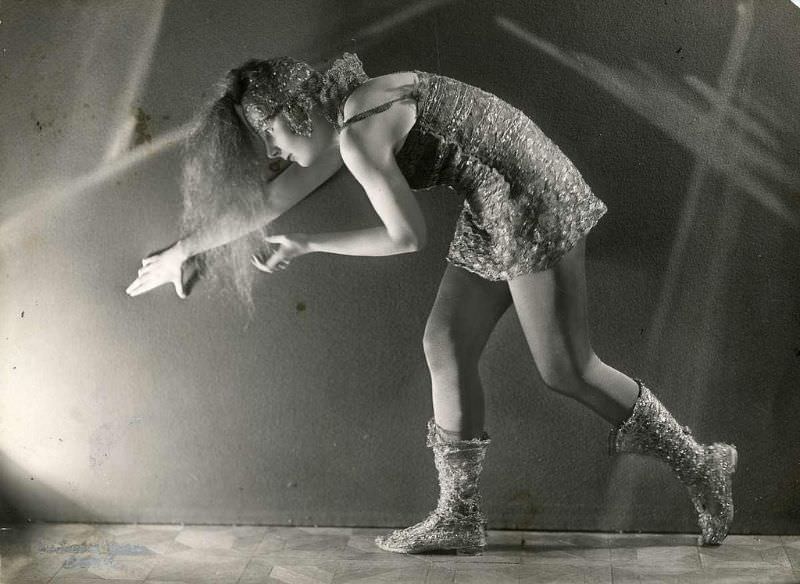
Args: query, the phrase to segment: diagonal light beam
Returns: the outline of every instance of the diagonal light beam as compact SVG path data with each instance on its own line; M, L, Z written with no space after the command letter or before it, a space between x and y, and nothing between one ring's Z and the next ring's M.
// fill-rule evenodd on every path
M368 47L384 37L382 36L389 31L426 14L444 5L450 4L455 0L423 0L411 4L384 17L366 26L359 29L350 35L352 41L358 41L360 48ZM319 59L322 60L328 55L321 55Z
M131 114L132 107L141 94L146 79L151 67L163 20L165 5L164 0L160 0L154 4L154 8L149 16L149 20L144 26L140 38L141 46L130 68L125 87L118 96L116 107L117 112L116 117L118 121L115 130L110 137L104 159L108 161L120 155L129 147L136 123L135 119Z
M425 14L439 7L452 2L454 0L426 0L414 3L402 9L379 20L372 24L357 31L354 36L360 40L364 39L368 41L384 34L388 31Z
M651 361L657 358L658 346L661 340L678 281L677 276L687 247L701 192L701 186L706 177L709 164L705 159L699 159L693 171L690 185L681 215L677 233L671 249L663 287L661 291L655 314L646 339L646 357ZM709 139L710 147L718 146L719 141L714 138L721 135L726 131L725 123L729 109L722 104L728 103L735 89L735 83L741 68L744 52L752 30L754 19L752 1L737 5L737 20L726 57L719 78L719 91L724 100L711 104L710 115L705 119L702 131ZM749 153L741 152L740 156L748 157ZM760 202L763 196L757 198Z
M7 246L16 237L22 234L22 230L34 216L47 212L49 208L61 201L112 180L133 167L182 142L192 131L193 123L188 123L158 137L150 143L141 145L126 154L102 164L97 168L74 179L26 194L2 206L2 214L6 217L0 224L0 243Z
M756 175L785 184L794 190L800 190L800 172L785 163L774 153L765 152L762 144L766 141L774 145L782 142L747 112L720 97L719 92L711 99L709 94L698 100L696 83L677 84L661 75L649 65L638 61L635 69L615 69L588 55L564 51L553 44L536 36L508 18L500 16L495 19L499 26L519 39L551 57L557 62L587 78L619 99L691 152L711 169L730 178L757 202L795 228L800 227L800 220L778 193L767 187ZM709 138L708 117L716 120L720 117L719 108L723 100L726 104L724 116L753 131L740 135L726 135L724 140L717 140L714 136L724 134L725 128L714 122L720 132ZM734 149L742 154L748 165L731 164L730 152ZM684 211L693 211L691 202Z

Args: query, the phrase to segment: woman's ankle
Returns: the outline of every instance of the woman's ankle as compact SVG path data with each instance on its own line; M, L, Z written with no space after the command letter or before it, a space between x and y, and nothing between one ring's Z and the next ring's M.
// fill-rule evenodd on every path
M444 441L449 442L464 441L482 438L484 431L483 429L476 431L468 429L460 430L451 430L444 428L437 423L436 428L438 434Z

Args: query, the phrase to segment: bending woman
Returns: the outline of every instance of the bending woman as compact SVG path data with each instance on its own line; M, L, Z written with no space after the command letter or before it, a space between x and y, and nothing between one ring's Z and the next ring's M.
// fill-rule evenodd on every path
M374 228L334 233L272 235L265 239L278 247L269 257L255 252L249 259L256 268L267 273L284 268L304 254L316 252L351 255L382 256L417 251L426 244L426 225L412 190L447 184L465 198L447 258L448 263L423 337L424 350L432 381L434 415L427 425L427 444L433 449L440 487L438 505L423 522L376 539L382 549L409 554L444 549L476 554L486 546L486 522L477 483L490 439L484 429L484 396L477 369L481 353L498 320L513 303L537 367L546 386L583 404L611 423L611 453L631 452L654 456L668 464L688 490L696 510L703 545L720 544L727 535L733 516L731 477L736 467L737 449L725 443L699 444L671 415L641 380L631 378L599 360L590 343L584 263L586 234L607 211L571 162L528 117L490 93L444 76L416 71L367 78L356 55L346 54L323 73L290 58L248 62L229 73L222 95L205 114L185 167L186 231L180 241L161 253L147 258L128 294L137 295L170 281L183 297L182 265L201 251L213 264L242 268L234 257L236 244L247 250L245 234L266 224L307 195L344 164L362 186L383 224ZM295 163L259 191L257 174L264 165L253 145L263 145L268 155ZM223 153L210 165L207 152ZM247 276L239 276L240 287L246 288Z

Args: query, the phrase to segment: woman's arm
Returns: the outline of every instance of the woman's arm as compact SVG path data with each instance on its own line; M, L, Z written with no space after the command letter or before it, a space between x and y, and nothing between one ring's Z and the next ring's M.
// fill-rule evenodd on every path
M367 131L359 136L354 133L343 134L340 143L343 160L365 191L383 224L379 227L334 233L309 234L305 236L305 252L323 252L347 255L382 256L418 251L425 245L427 233L424 217L414 194L396 163L391 145L385 136L374 136Z
M176 242L180 247L185 259L207 250L230 242L273 221L310 194L336 173L342 167L342 160L337 148L332 148L319 157L312 166L304 167L294 163L266 185L265 199L266 203L262 212L242 220L231 221L230 225L224 221L208 228L191 234Z
M394 113L390 110L379 116L373 116L345 129L340 136L340 150L344 163L364 189L373 207L383 223L388 237L402 251L398 252L421 249L426 243L427 233L424 217L414 194L397 164L394 151L398 139L396 128L403 126L390 116Z
M424 217L413 193L395 160L394 150L397 140L392 129L398 126L376 116L347 128L340 136L340 149L344 163L364 189L383 224L379 227L334 233L277 235L266 239L271 242L279 244L279 249L267 259L254 257L253 264L263 271L270 272L286 266L292 259L306 253L323 252L348 255L381 256L412 252L423 248L426 243L427 235Z
M270 273L288 266L289 262L299 256L314 252L322 252L346 255L369 256L383 256L414 252L422 247L416 242L401 243L392 239L385 226L348 231L314 234L299 233L269 236L264 239L279 246L278 250L268 257L260 256L252 256L251 263L259 270Z
M339 232L312 234L305 235L305 247L307 253L322 252L346 255L369 256L383 256L414 252L422 248L421 241L411 239L398 241L390 236L388 229L384 226L378 227Z
M192 256L207 250L230 242L272 221L310 194L332 176L343 164L338 148L333 148L321 156L312 166L304 167L294 164L268 183L265 194L266 203L263 212L256 214L244 221L240 219L228 222L224 220L201 230L188 235L162 251L143 259L137 278L126 290L129 295L136 296L149 291L163 284L172 283L179 297L186 298L183 280L183 263Z

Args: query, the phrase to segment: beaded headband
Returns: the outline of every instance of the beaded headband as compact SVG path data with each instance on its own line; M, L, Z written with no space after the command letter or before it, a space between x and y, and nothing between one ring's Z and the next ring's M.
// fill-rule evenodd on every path
M309 114L312 104L309 94L313 93L319 74L304 63L287 57L283 57L261 62L254 68L243 73L247 89L242 96L241 103L245 117L254 129L261 132L268 120L283 111L292 131L296 134L310 136L312 128Z
M339 127L339 106L351 91L368 79L357 56L348 52L341 56L322 75L305 63L288 57L282 57L259 62L241 72L243 82L246 88L241 98L241 104L244 115L250 125L259 132L263 131L269 119L280 113L284 115L292 132L298 135L310 136L313 128L310 113L315 102L322 107L322 113L335 127Z

